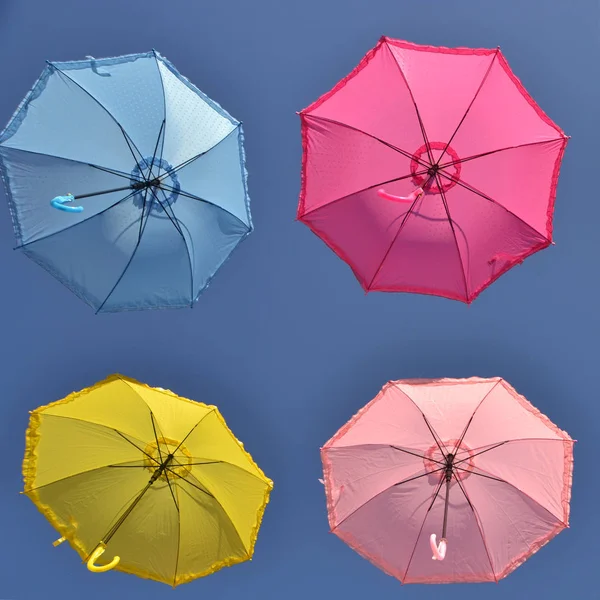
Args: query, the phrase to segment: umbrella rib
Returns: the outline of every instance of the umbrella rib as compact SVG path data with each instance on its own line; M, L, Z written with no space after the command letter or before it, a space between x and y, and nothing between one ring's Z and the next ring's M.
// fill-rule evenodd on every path
M549 241L546 236L538 231L509 209L489 196L478 190L472 186L457 178L442 171L438 171L439 175L454 182L457 185L479 196L497 206L503 209L517 219L526 226L538 236L543 238L545 241Z
M4 149L5 150L18 152L55 159L93 168L126 179L131 179L131 174L87 162L65 157L39 152L16 147L6 146L2 146L0 143L0 155Z
M127 509L123 513L116 522L101 539L101 542L108 543L125 521L131 514L144 495L152 485L153 481L151 479L131 503ZM86 562L92 554L91 552L86 558Z
M155 198L158 202L181 237L184 243L186 250L190 272L190 283L191 287L190 294L190 307L193 307L194 301L194 275L193 264L187 240L184 234L178 219L177 218L172 207L171 207L166 199L166 194L164 194L164 190L160 189L165 197L165 204L161 201L155 191L151 187L151 191ZM168 208L174 214L170 214Z
M494 449L505 444L520 442L552 442L575 443L576 440L559 438L516 438L518 439L505 440L501 442L475 448L472 451L477 453L455 462L455 465L465 462L469 459Z
M459 164L463 164L477 159L482 158L499 153L522 148L539 145L553 143L559 141L563 141L564 144L569 137L563 136L563 137L546 140L531 142L505 147L495 150L485 152L463 158L439 165L440 170Z
M97 315L102 309L123 278L134 258L140 245L143 233L145 229L152 207L153 202L150 202L150 208L144 221L144 215L147 203L148 187L144 191L144 197L141 216L140 217L140 225L138 239L131 255L127 263L122 272L104 300L96 311Z
M436 434L433 428L430 424L424 413L422 413L423 417L428 428L431 434L439 449L443 456L446 456L447 450L441 440ZM444 449L442 449L442 444L444 447Z
M159 61L156 50L152 49L152 51L155 61L161 84L162 93L163 97L163 122L164 130L162 140L161 150L160 155L160 162L162 162L164 147L164 143L166 135L167 104L163 77L162 72L160 68ZM161 136L161 132L160 131L157 141L157 148ZM161 126L161 130L163 130Z
M113 430L125 440L136 448L144 455L148 458L153 461L158 465L160 465L160 462L156 460L156 459L132 442L123 434L114 428ZM137 440L140 441L141 443L141 440Z
M386 40L386 45L392 56L393 61L396 65L400 73L408 91L416 113L423 138L424 143L426 147L430 163L430 166L434 164L433 156L431 150L429 142L423 122L415 99L404 72L402 68L396 59L387 41Z
M94 96L80 84L71 77L64 71L56 66L54 63L48 62L51 67L68 79L78 87L94 101L98 106L102 108L113 121L117 124L127 144L136 164L140 161L138 159L135 155L133 148L137 151L142 160L143 156L132 139L128 136L123 127L110 111Z
M198 466L214 464L221 464L233 467L248 475L253 477L265 485L268 485L262 478L255 474L240 466L230 462L222 460L211 461L194 463L187 463L188 466ZM186 466L182 462L182 466Z
M499 478L489 475L481 473L479 473L476 471L471 469L467 469L462 467L455 467L462 472L472 474L488 479L502 483L508 483L500 478Z
M173 475L180 479L185 481L193 487L204 493L206 495L216 500L215 495L210 492L204 489L198 485L191 482L185 477L180 475L167 466L165 470L169 472ZM196 477L192 475L196 481L200 482Z
M460 446L463 441L470 426L478 410L483 403L488 397L495 389L500 383L501 379L499 379L485 395L475 408L462 433L458 441L455 446L453 451L453 455L456 455L456 451Z
M445 146L442 153L438 159L436 164L439 164L451 143L458 132L463 123L472 107L488 77L494 63L497 57L499 52L499 48L497 48L492 58L484 76L472 100L466 110L463 116L449 140Z
M357 512L363 508L373 500L393 488L418 479L443 471L445 467L431 471L427 471L418 475L408 478L394 484L393 484L379 492L367 500L362 504L356 508L347 515L338 523L331 529L332 533L334 531L349 518Z
M442 199L443 204L453 236L459 260L465 291L465 297L466 301L469 301L469 290L465 268L462 257L452 217L451 217L443 185L437 173L435 177ZM469 257L468 250L468 243L467 246L467 257Z
M132 197L136 192L135 190L133 191L101 211L100 211L65 228L22 244L15 247L15 249L22 249L34 244L65 232L92 219L105 213L116 206Z
M484 473L479 473L474 470L470 470L459 467L458 468L462 471L487 479L493 480L506 485L515 490L519 494L527 498L537 506L539 507L559 523L565 527L568 525L562 519L556 516L552 512L542 505L534 498L521 490L515 485L503 479L493 476L479 467L474 468Z
M309 113L302 116L306 119L309 118L318 121L334 124L351 130L364 135L379 142L389 148L399 153L409 159L413 160L423 167L430 167L432 163L425 162L406 151L390 143L385 141L378 137L355 127L334 119L315 115Z
M95 425L115 432L126 441L132 445L136 448L143 454L152 460L158 463L156 460L135 444L126 436L128 436L145 445L145 442L128 434L126 435L116 429L112 427L86 420L75 417L64 415L60 415L44 412L40 413L35 413L45 417L49 417L65 419L81 422L90 425Z
M453 464L456 465L461 464L470 460L475 457L495 449L509 442L507 441L503 441L501 442L496 444L491 447L488 448L469 456L466 458L460 460Z
M212 146L206 150L190 158L176 166L160 177L161 182L165 178L171 174L179 171L198 159L202 157L218 146L238 130L242 123L238 123L231 131Z
M499 583L496 575L495 569L492 562L491 557L487 544L481 523L480 524L480 519L464 487L460 478L453 474L473 513L485 548L487 557L489 561L493 576L496 583Z
M160 443L157 434L155 424L155 418L151 409L150 414L152 425L153 431L160 460L160 464L163 465L164 461L162 457L162 453L160 449ZM177 503L173 489L167 473L165 473L165 478L166 480L177 511L179 512L179 507ZM164 436L161 431L161 436L164 440Z
M221 206L213 202L201 197L185 192L181 190L176 190L170 186L162 183L161 182L160 189L171 192L176 192L178 195L201 202L208 204L217 208L221 210L237 220L250 232L249 226L240 218Z
M167 482L175 507L179 515L180 511L179 506L175 496L175 492L173 491L173 487L170 480L168 473L165 472L165 478Z
M410 454L423 460L430 460L430 461L441 465L445 465L445 463L418 453L412 450L410 450L391 444L363 443L365 444L354 444L347 446L332 446L324 448L323 451L330 452L337 450L353 449L357 448L384 447L389 447L404 453Z
M241 545L248 554L248 551L237 528L235 524L217 497L212 492L208 492L204 490L199 486L191 482L187 477L183 477L176 473L172 473L193 487L206 494L213 498L225 515L231 524L239 540ZM194 475L190 474L190 476L200 483L201 483ZM168 466L166 470L170 470Z
M173 581L173 587L175 587L177 579L177 575L179 562L181 541L181 515L177 501L176 503L178 515L178 538L176 558ZM179 490L178 486L175 487L177 498L179 498Z
M187 439L193 432L202 422L208 415L213 413L215 409L213 408L203 415L200 419L185 436L181 442L179 444L174 452L177 452L179 449Z
M430 460L430 461L440 465L444 465L445 467L445 463L432 458L429 458L424 455L421 455L407 450L393 445L389 445L393 448L400 451L414 456L420 458L424 460Z
M367 292L370 291L386 260L393 247L418 201L420 200L421 196L417 196L410 206L403 219L397 232L394 237L373 276L367 288Z
M369 186L350 193L340 198L330 201L325 204L304 212L298 219L303 219L307 216L317 211L347 199L353 196L370 190L382 186L392 183L405 180L413 177L427 174L427 170L422 171L395 178Z
M442 448L441 439L438 442L438 437L430 424L424 413L421 409L416 403L410 396L409 394L403 391L403 393L406 397L414 406L419 412L422 416L439 449L443 456L447 455Z
M160 143L162 134L165 129L166 123L165 119L163 119L158 135L150 167L150 171L147 180L149 181L155 178L152 171L154 167L155 162L158 150L158 147ZM162 148L161 150L161 156L159 160L159 165L162 158ZM160 166L158 166L158 172L160 172Z
M443 473L440 478L437 488L433 496L432 500L423 520L422 524L417 535L415 543L406 568L404 574L401 579L402 583L405 581L415 553L417 548L418 543L420 538L429 514L432 509L435 502L441 490L443 484L445 480L445 473ZM445 471L445 467L444 469L440 469L441 471Z
M150 415L152 427L158 452L159 454L160 462L162 465L163 461L162 454L160 447L160 444L158 438L156 430L154 416L152 410L150 410Z
M21 493L26 495L31 492L36 492L41 489L43 489L58 483L83 475L104 469L115 468L146 468L145 465L128 465L126 462L135 462L137 461L127 461L125 462L100 466L89 469L63 477L42 485L28 488Z

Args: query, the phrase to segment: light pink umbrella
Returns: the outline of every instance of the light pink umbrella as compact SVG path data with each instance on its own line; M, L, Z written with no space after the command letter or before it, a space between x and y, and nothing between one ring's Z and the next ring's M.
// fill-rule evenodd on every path
M560 166L568 137L540 108L517 79L499 49L444 48L420 45L384 37L348 76L301 113L303 150L302 185L297 216L350 266L365 291L408 292L437 295L469 303L505 271L552 243L552 219Z
M391 382L321 448L330 530L382 570L405 583L495 582L506 576L568 525L574 441L501 378L471 379L408 380Z

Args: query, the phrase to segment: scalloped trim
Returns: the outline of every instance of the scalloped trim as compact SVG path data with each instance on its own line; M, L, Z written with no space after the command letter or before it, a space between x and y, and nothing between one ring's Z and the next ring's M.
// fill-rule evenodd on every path
M0 133L0 146L17 132L28 111L29 104L41 95L45 88L52 71L51 66L46 66L31 88L19 104L4 128ZM15 201L12 192L8 171L0 153L0 173L5 189L14 232L18 245L23 244L23 237L21 227L18 218Z
M563 530L568 528L573 475L573 447L575 442L568 433L558 427L544 414L521 395L502 377L483 378L479 377L467 378L423 378L388 381L374 399L373 399L362 408L325 443L320 452L323 467L328 519L330 530L356 552L385 573L397 579L404 584L428 583L435 584L489 582L496 582L510 574ZM403 581L404 574L400 572L382 557L376 556L365 550L350 532L342 532L336 529L337 518L333 487L332 466L326 450L343 437L352 426L365 415L376 402L380 400L390 387L394 387L398 384L435 386L453 384L457 385L487 383L485 382L496 382L501 384L520 406L539 419L563 441L564 454L563 483L561 494L561 502L563 510L563 522L557 523L555 527L532 543L528 550L515 557L499 574L495 574L491 578L487 575L472 575L450 579L431 577Z
M564 132L543 110L526 89L518 77L515 75L501 51L498 51L498 57L499 63L502 67L505 73L517 88L523 97L536 113L541 120L556 131L564 139L564 143L555 163L551 184L551 188L547 210L547 219L546 230L547 238L552 241L552 226L554 207L558 182L560 167L566 146L568 142L568 138Z
M37 472L37 448L41 435L39 431L42 413L49 408L69 403L109 383L119 380L135 384L147 389L160 392L175 399L204 407L214 411L220 423L242 450L245 456L263 480L266 485L262 502L256 513L256 520L251 530L249 551L245 557L229 557L216 562L204 571L188 574L176 575L174 581L161 578L148 571L118 565L114 570L167 584L173 587L214 573L224 568L252 559L259 531L273 486L273 481L267 477L244 447L243 443L235 437L216 406L204 404L178 395L167 389L152 387L136 380L119 374L112 374L103 380L85 389L73 392L64 398L39 407L30 412L30 420L25 436L25 451L22 469L24 484L24 492L48 521L68 542L85 563L89 553L77 537L72 526L65 525L51 508L42 502L38 492L32 488Z
M161 60L166 67L183 83L192 91L195 93L220 115L230 121L231 125L238 126L241 122L236 119L218 103L203 92L198 88L186 77L181 74L178 70L165 56L161 55L158 51L154 50L153 52L155 57Z
M501 384L521 406L523 408L543 422L546 427L566 443L562 444L564 449L563 488L561 492L561 502L563 510L563 522L558 526L558 530L549 537L540 538L547 541L540 542L536 542L532 547L539 543L536 550L527 555L532 554L558 533L559 531L568 526L570 513L570 503L572 490L573 468L574 461L573 456L573 448L575 441L571 438L567 432L561 429L556 425L544 414L527 400L524 396L520 395L510 384L501 378ZM517 564L512 569L516 568Z
M297 216L298 219L304 214L305 210L306 185L307 179L306 171L308 151L308 140L307 131L308 127L305 122L304 115L316 109L343 87L362 70L364 69L373 58L385 41L382 37L375 47L368 51L363 57L357 66L347 75L343 78L330 90L321 96L306 108L299 112L301 120L302 154L301 181L301 188Z
M552 242L554 210L561 164L569 138L563 131L541 108L528 92L510 67L499 47L494 49L457 47L453 48L439 46L422 45L382 36L376 46L369 50L357 66L331 89L299 113L301 121L302 154L301 177L301 188L296 218L304 223L318 237L343 261L349 266L366 294L370 292L399 293L409 293L439 297L462 302L469 305L488 287L513 267L532 255L549 246ZM392 45L402 49L426 52L460 55L486 55L497 54L499 63L506 74L517 88L523 97L545 123L557 131L564 141L555 161L546 212L546 236L547 240L530 248L513 259L481 285L473 292L469 292L466 296L443 291L436 291L416 286L397 288L369 288L363 278L355 269L351 261L341 249L323 234L317 231L307 222L302 219L305 213L305 203L307 191L308 130L309 128L304 116L317 108L343 87L363 69L374 57L383 44Z
M451 47L424 45L398 39L382 36L380 41L405 49L434 53L438 53L460 55L490 55L499 51L499 48L490 49L486 48Z

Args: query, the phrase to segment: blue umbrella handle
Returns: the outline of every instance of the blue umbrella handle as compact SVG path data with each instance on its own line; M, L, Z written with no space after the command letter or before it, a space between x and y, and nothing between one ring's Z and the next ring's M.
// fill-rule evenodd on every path
M63 196L57 196L50 202L51 206L59 210L72 213L80 213L85 209L81 206L68 206L67 203L73 202L75 198L72 194L68 194Z

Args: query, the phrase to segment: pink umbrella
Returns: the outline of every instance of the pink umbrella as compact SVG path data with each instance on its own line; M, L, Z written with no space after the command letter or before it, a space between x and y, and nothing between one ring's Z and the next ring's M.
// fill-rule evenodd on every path
M574 441L501 378L410 380L390 382L321 449L330 528L355 551L403 583L495 582L509 574L568 525Z
M300 113L304 154L298 217L341 258L348 263L364 290L432 294L470 303L498 277L530 255L552 244L552 217L561 160L568 138L541 110L510 69L499 49L444 48L418 45L383 37L358 66L329 92Z

